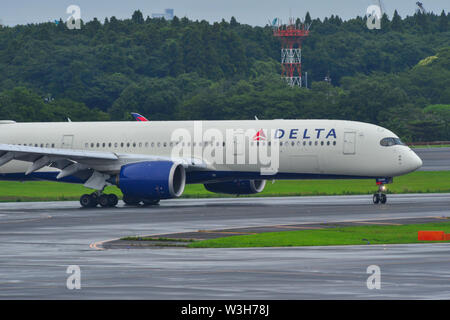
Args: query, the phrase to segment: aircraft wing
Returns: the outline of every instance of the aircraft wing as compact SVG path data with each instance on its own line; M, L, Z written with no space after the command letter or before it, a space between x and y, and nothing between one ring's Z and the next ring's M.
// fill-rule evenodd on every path
M57 177L59 179L71 175L85 178L89 176L107 180L106 176L120 172L121 167L126 164L145 161L172 161L180 163L187 169L191 170L202 169L208 167L202 160L196 159L173 158L160 156L133 154L118 154L111 152L49 148L4 144L0 144L0 166L1 166L13 160L20 160L32 163L25 174L27 175L44 167L48 166L60 169L61 171ZM92 186L89 182L87 186Z

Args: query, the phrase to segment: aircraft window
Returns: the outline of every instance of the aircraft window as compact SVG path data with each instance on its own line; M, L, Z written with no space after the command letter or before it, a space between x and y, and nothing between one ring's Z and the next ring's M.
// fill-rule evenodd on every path
M284 143L280 141L280 146L284 145L282 144Z
M167 147L167 143L165 141L163 144L164 147Z
M388 138L384 138L380 141L380 145L383 146L403 145L405 145L399 138L387 137Z
M157 146L160 147L161 145L160 141L159 143L158 141Z
M335 146L336 145L336 141L333 141L333 145Z
M303 146L306 146L306 141L303 141Z
M173 147L173 142L170 142L170 147Z
M94 146L94 143L91 143L91 148L95 147Z
M225 147L226 143L224 141L223 143L223 147Z
M318 144L318 141L315 141L315 146L319 145Z
M295 142L292 142L291 145L294 146L295 146Z
M112 143L110 143L112 142L108 143L108 147L112 147Z
M330 141L327 141L327 146L330 146Z
M149 145L149 143L147 141L145 144L145 147L148 147Z
M309 146L312 146L312 141L309 141Z
M118 143L114 143L114 147L117 148L118 147Z
M122 147L124 147L124 143L122 141L121 146Z
M271 146L271 141L269 141L268 144L268 146Z
M101 147L100 146L100 143L97 143L97 148Z
M55 146L55 144L52 144L52 148L56 147Z
M321 146L325 145L324 144L324 141L321 141Z

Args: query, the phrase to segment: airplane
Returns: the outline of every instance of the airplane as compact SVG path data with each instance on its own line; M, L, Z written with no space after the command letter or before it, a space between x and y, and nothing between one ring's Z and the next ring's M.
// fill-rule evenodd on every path
M414 171L422 166L422 160L391 131L379 126L361 122L338 120L262 120L216 121L157 121L19 123L4 119L0 124L0 180L17 181L44 180L83 184L94 191L90 194L83 194L80 199L81 206L87 208L116 206L119 200L117 195L103 193L106 186L115 185L122 191L125 205L157 205L161 200L181 197L186 184L202 184L211 192L240 195L259 193L263 191L267 180L312 179L375 179L378 189L373 195L373 204L386 204L386 184L392 183L394 178Z

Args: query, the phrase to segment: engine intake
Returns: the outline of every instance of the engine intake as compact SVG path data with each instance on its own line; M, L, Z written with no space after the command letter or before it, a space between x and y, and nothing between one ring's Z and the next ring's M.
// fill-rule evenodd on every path
M167 199L180 197L184 191L186 180L186 175L184 167L180 164L169 161L149 161L130 164L122 166L118 179L118 185L124 195L141 199Z
M227 182L213 183L203 184L208 191L216 193L233 194L239 195L240 194L254 194L259 193L263 191L266 184L266 180L235 180Z

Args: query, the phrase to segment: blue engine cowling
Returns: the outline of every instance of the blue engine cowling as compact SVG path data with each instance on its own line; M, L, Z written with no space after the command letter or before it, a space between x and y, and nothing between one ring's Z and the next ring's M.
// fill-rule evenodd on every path
M253 194L262 192L266 184L266 180L235 180L227 182L213 183L203 184L208 191L216 193L233 194L239 195L240 194Z
M122 166L118 179L118 185L124 195L135 198L142 199L165 199L176 198L182 195L185 186L186 178L185 168L180 164L169 161L148 161L130 164Z

